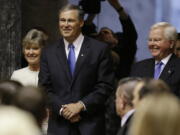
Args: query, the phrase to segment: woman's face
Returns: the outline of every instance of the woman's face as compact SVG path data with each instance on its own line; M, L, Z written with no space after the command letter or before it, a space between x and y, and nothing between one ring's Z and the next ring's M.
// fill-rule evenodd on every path
M28 45L25 47L23 53L24 51L24 56L26 60L28 63L28 65L39 65L40 62L41 48L39 45L31 44L33 45Z

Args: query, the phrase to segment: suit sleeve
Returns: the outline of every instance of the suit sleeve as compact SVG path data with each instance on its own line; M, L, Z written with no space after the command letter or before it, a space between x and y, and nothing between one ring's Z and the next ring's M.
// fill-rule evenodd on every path
M87 96L82 99L82 101L85 105L87 110L87 112L91 113L95 113L96 112L100 109L104 108L104 105L108 96L110 96L111 92L113 91L114 85L114 74L112 68L112 62L110 54L110 51L108 47L106 47L102 52L100 56L99 62L98 64L98 68L97 81L92 92L87 95Z
M38 84L41 88L42 86L46 92L48 96L48 102L50 107L52 107L52 111L53 109L58 116L59 114L59 112L62 105L62 102L61 101L52 90L52 82L50 72L48 67L48 65L49 67L47 58L46 54L49 53L45 51L47 51L47 48L45 48L42 50L40 64L40 68L39 79Z
M132 77L136 77L137 75L137 63L134 63L131 68L130 76Z

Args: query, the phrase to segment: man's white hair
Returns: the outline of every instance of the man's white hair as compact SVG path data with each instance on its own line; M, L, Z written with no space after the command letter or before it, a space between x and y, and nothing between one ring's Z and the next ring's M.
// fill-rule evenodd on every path
M167 40L172 40L176 41L177 39L177 31L175 27L170 24L166 22L159 22L151 26L151 30L159 28L162 28L164 31L164 35Z

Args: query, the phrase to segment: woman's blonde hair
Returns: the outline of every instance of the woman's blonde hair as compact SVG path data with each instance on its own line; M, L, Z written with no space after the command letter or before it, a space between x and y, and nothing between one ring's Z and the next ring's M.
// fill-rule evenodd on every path
M40 48L44 47L48 38L48 37L43 31L36 29L31 29L26 35L23 40L22 43L23 49L24 51L24 48L30 45L36 45L40 47Z
M128 135L179 135L180 133L180 106L179 99L178 99L173 95L168 93L165 93L161 94L153 94L148 96L143 99L142 100L138 106L132 122L132 124L130 128L130 134Z

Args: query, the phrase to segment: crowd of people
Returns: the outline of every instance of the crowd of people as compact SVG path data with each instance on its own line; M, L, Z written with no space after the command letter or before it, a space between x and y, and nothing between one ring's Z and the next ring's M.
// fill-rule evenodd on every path
M152 25L149 31L147 44L152 57L138 62L134 61L137 48L136 40L138 36L132 20L118 0L108 0L109 4L114 8L119 17L119 22L122 27L123 32L114 33L110 28L104 27L97 32L96 27L93 23L94 13L89 15L91 16L84 22L84 11L77 5L68 4L59 10L59 29L61 36L54 44L47 45L48 36L42 29L32 28L22 40L22 48L24 57L28 64L27 67L13 71L10 80L0 80L0 134L5 135L11 134L18 135L100 135L180 135L180 130L179 126L180 122L180 71L180 36L177 32L176 28L167 22L158 22ZM81 0L81 5L85 4L85 0Z

